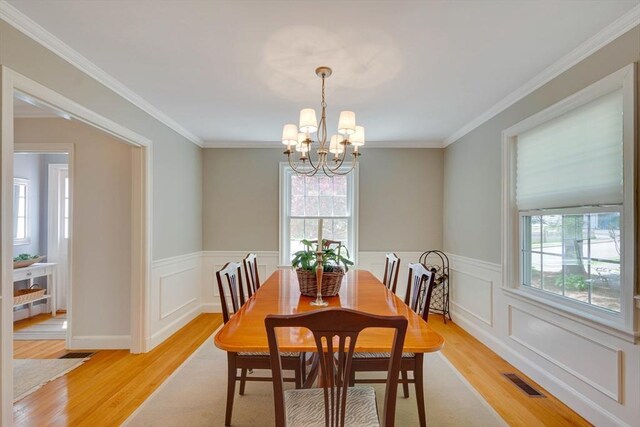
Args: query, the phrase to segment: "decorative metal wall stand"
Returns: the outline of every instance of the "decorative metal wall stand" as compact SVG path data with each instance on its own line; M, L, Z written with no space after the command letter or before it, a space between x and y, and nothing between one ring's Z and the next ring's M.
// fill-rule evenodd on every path
M449 304L450 275L449 260L445 253L439 250L430 250L425 252L419 258L419 262L429 269L435 268L436 272L435 284L429 309L431 313L441 314L445 323L447 322L447 317L451 320Z

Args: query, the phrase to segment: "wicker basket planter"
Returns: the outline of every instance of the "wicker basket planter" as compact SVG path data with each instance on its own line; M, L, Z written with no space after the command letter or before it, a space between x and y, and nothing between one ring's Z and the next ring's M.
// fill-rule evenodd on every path
M16 269L20 268L24 268L39 262L43 260L45 256L38 256L40 257L29 259L30 260L14 261L13 264L13 268Z
M323 297L329 297L337 295L340 289L343 277L344 277L344 271L339 270L334 272L323 272L322 279L322 286L321 291ZM311 297L317 297L317 288L316 271L296 269L300 290L301 294Z
M23 289L14 291L13 301L13 305L19 305L28 303L35 300L43 297L45 293L46 289L34 288L29 289Z

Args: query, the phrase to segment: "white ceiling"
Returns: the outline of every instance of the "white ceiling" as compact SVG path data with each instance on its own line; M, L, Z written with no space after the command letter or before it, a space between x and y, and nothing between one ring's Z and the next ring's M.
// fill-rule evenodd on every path
M295 1L153 1L9 0L12 5L204 141L278 141L283 123L296 122L299 109L306 107L320 108L320 80L313 74L317 65L329 65L335 72L327 81L329 131L335 128L340 109L355 110L358 123L365 126L369 141L442 141L638 4L640 0L418 1Z

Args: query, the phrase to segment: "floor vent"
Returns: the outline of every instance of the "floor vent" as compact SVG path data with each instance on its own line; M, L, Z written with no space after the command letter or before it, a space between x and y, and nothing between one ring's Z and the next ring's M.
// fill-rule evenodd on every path
M528 396L534 398L544 398L545 396L537 390L530 385L520 377L516 374L512 373L504 373L502 374L520 389Z
M60 359L82 359L87 358L95 354L95 352L70 352L60 357Z

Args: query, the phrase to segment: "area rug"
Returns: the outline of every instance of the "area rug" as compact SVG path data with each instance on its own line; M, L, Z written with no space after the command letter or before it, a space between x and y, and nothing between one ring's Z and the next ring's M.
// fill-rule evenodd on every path
M34 392L45 384L71 371L85 362L88 358L82 359L14 359L13 364L14 388L14 402L15 402Z
M14 332L14 340L46 340L65 339L67 330L67 320L66 315L59 315L54 318L53 317L44 321L27 327Z
M209 338L197 351L156 390L128 419L123 425L130 427L145 426L166 427L224 426L227 366L226 354L214 346L213 339ZM428 426L505 426L506 424L441 354L425 355L425 396ZM239 396L236 389L232 422L232 426L274 426L272 383L248 382L244 396ZM397 403L396 426L418 426L417 408L413 384L409 398L403 398L400 389ZM378 400L378 408L383 408L384 384L374 386ZM255 371L254 375L264 375L265 372Z

